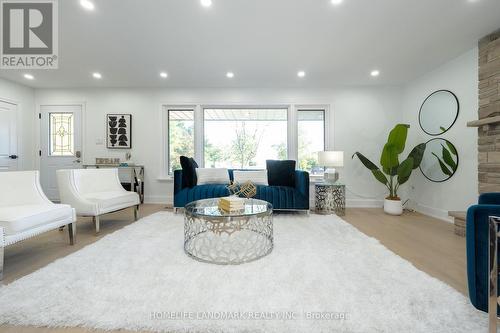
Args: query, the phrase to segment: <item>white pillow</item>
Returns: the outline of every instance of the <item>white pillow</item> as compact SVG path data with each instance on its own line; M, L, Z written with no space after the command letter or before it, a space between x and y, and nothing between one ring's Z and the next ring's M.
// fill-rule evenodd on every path
M197 185L212 184L229 184L230 180L229 176L228 169L224 168L196 168L197 181Z
M234 171L233 172L234 178L234 182L237 183L242 184L248 181L250 181L256 185L263 185L268 186L268 179L267 170L244 171L240 170L236 170Z

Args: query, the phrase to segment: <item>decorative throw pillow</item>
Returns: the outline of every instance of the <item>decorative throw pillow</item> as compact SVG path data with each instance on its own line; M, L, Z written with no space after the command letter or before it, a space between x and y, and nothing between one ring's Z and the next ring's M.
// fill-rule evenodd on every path
M193 158L189 158L185 156L180 156L180 162L182 169L182 188L188 187L190 188L194 187L197 183L197 178L195 169L199 166Z
M268 177L267 170L244 171L242 170L234 170L233 172L234 182L236 183L243 184L248 181L251 181L253 184L258 185L263 185L268 186Z
M224 168L196 168L197 181L197 185L212 184L229 184L230 180L229 176L228 169Z
M295 175L296 161L292 160L267 160L266 162L268 174L268 182L270 186L280 186L295 187Z

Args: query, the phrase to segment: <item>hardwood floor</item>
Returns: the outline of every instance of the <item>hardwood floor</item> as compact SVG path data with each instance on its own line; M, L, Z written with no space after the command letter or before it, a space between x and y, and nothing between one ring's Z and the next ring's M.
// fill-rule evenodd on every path
M387 215L380 209L357 208L347 210L343 219L348 222L367 235L376 238L385 246L396 254L409 261L419 269L443 281L465 295L467 291L466 278L465 239L454 234L452 224L441 221L416 213L406 213L402 216L396 217ZM111 233L133 222L133 211L132 209L108 215L101 219L101 232L99 236L94 235L91 219L82 219L78 221L78 229L77 242L76 246L69 246L67 232L53 231L33 239L19 243L8 248L5 252L5 260L4 283L9 283L79 249L98 240L107 234ZM59 329L30 327L17 327L5 325L0 326L0 332L11 333L63 333L104 332L79 328L63 328ZM166 210L164 206L147 204L140 207L140 218L162 210Z

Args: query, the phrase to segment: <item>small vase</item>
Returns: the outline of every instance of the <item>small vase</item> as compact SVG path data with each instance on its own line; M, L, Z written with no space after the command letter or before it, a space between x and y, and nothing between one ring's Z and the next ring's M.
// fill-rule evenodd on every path
M400 200L395 200L385 199L384 202L384 212L390 215L395 215L397 216L402 215L403 211L402 205L402 201L399 199Z

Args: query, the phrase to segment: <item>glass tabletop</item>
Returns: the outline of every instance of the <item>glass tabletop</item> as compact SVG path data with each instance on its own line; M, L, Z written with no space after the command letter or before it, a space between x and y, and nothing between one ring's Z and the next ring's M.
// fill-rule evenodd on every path
M214 198L210 199L206 199L195 201L190 203L185 206L185 211L194 215L202 216L217 217L231 217L246 216L255 215L272 211L272 205L265 201L257 199L244 199L244 208L240 210L231 212L224 211L218 208L218 203L220 198Z
M340 182L326 182L322 181L321 182L317 182L316 181L315 186L345 186L345 184Z

